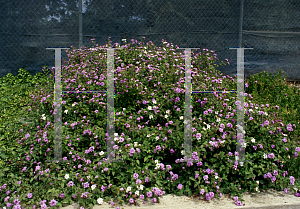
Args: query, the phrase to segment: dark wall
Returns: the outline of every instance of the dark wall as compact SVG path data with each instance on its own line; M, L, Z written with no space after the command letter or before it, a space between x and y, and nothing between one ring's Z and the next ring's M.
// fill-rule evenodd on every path
M236 75L237 68L236 61L237 50L227 48L232 47L239 47L238 40L240 9L240 0L193 0L189 1L175 0L164 1L160 0L103 0L99 1L89 1L85 3L87 10L83 15L83 46L92 47L91 38L95 38L96 44L104 45L110 35L112 43L119 42L124 38L128 41L135 39L142 42L142 36L146 37L145 42L151 41L160 46L163 39L180 47L205 48L216 51L218 57L221 61L227 58L232 65L219 68L223 73L231 76ZM49 12L45 7L45 0L26 1L26 5L20 1L14 0L3 4L0 14L6 24L1 24L1 31L7 39L1 40L1 55L0 78L9 72L16 76L19 68L23 67L33 75L41 71L43 65L54 66L54 50L46 50L45 47L68 47L72 45L78 49L78 0L65 0L67 6L60 1L51 1ZM293 0L244 0L243 33L242 48L253 48L253 50L245 50L245 77L263 71L276 72L280 69L284 70L289 79L300 79L299 65L299 33L274 33L274 31L287 32L299 32L300 2ZM44 21L40 22L41 18L55 13L63 15L60 22L54 19L50 22ZM65 10L72 11L71 15L65 15ZM62 57L67 59L67 54L63 50ZM56 36L52 34L69 34L64 36ZM132 19L139 16L142 20ZM44 34L39 36L33 34Z

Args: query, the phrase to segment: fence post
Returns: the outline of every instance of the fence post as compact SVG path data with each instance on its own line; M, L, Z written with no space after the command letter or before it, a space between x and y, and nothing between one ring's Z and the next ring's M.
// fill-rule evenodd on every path
M62 89L61 76L61 49L70 49L68 48L45 48L48 49L55 49L55 67L54 100L54 116L54 153L55 159L45 162L62 162L62 105L61 107L62 101L62 92L61 87ZM114 124L114 48L106 48L107 50L107 93L107 118L108 116L107 123L107 148L108 152L107 162L121 162L123 159L117 159L119 160L114 159L115 155L113 147L114 141L114 131L115 133ZM63 162L71 162L68 160L64 160ZM76 93L80 93L78 89ZM72 92L71 90L66 92Z
M239 48L242 48L242 34L243 18L243 1L245 0L240 0L240 17L239 21L240 19L239 26Z
M50 161L47 160L46 162L62 162L62 113L61 103L62 105L61 92L61 85L62 87L61 80L61 49L70 49L68 48L45 48L48 49L54 49L55 51L55 73L54 94L54 112L53 110L54 118L54 160ZM65 160L64 162L70 162L69 160Z
M83 45L83 39L82 24L82 0L79 0L79 6L78 4L79 10L78 14L79 18L79 50Z
M245 113L244 106L245 95L244 78L244 50L245 48L229 48L230 49L237 49L237 103L236 101L237 107L237 128L238 126L236 141L237 139L236 147L236 151L237 149L238 156L234 157L236 158L236 162L239 162L242 167L245 161L246 162L254 162L251 160L245 160L245 142L244 137L245 139L244 122L244 111ZM247 48L245 49L254 49L252 48Z
M237 94L238 99L235 104L237 104L237 122L238 132L236 137L238 141L236 144L236 148L238 156L236 156L236 161L240 162L240 165L243 166L244 162L254 162L251 160L245 160L244 133L244 87L244 56L244 48L237 48ZM191 125L192 119L190 111L191 101L191 93L198 93L191 90L191 48L179 48L181 49L185 49L185 103L184 107L185 111L184 122L185 123L184 130L184 144L185 160L191 160L192 150L192 136ZM204 91L203 93L208 93L212 91ZM213 91L217 93L222 91L220 91ZM236 48L228 48L231 49L236 49ZM231 92L229 91L223 91L224 92ZM249 49L254 49L252 48L246 48Z

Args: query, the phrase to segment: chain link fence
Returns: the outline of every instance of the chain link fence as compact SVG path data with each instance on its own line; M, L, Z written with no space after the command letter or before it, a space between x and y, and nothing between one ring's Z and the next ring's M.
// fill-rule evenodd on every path
M254 48L245 52L245 78L262 71L277 72L280 68L286 74L288 79L300 80L299 61L300 9L300 2L296 0L267 0L263 1L253 0L235 0L231 1L217 0L193 0L189 1L169 0L154 0L150 1L142 0L121 1L117 0L86 1L82 0L66 0L62 2L49 2L41 0L23 1L14 0L0 3L2 21L0 29L1 36L0 63L0 78L9 73L16 75L20 67L26 69L33 75L42 71L42 67L46 65L50 68L54 67L53 51L44 49L48 47L71 47L80 48L81 46L94 47L90 40L94 38L97 44L104 45L110 36L113 43L122 43L122 39L126 39L128 43L132 38L142 43L142 37L146 37L145 42L152 41L155 45L160 46L163 39L180 47L203 48L214 50L221 61L227 59L232 63L228 66L222 66L218 69L224 74L232 76L237 74L237 64L236 50L229 50L230 47ZM46 17L59 14L59 18L48 21ZM67 54L64 50L61 57L67 61Z

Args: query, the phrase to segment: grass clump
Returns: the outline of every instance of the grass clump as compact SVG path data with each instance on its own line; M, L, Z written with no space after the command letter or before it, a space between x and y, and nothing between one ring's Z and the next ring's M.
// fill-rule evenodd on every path
M245 80L245 153L247 162L241 166L236 161L236 93L200 93L192 95L193 135L192 140L193 162L184 161L184 125L183 121L185 96L184 92L185 62L183 53L175 53L173 45L163 41L163 47L158 48L151 42L142 45L131 39L132 43L121 46L108 43L106 47L121 48L114 51L115 87L114 107L115 111L115 130L114 147L117 158L122 157L121 162L111 163L106 161L106 118L106 93L68 93L62 95L62 150L63 162L55 163L48 162L54 158L54 126L53 103L54 69L43 68L43 72L33 77L21 68L17 77L9 75L0 79L1 96L0 101L1 118L0 123L1 174L0 206L9 208L15 205L19 208L27 206L46 208L62 207L76 202L83 207L92 207L105 201L113 205L136 204L136 199L150 200L159 203L159 197L165 194L187 195L191 196L196 194L205 199L218 198L225 194L231 194L238 205L242 205L241 193L247 191L257 191L270 188L287 191L299 187L299 109L300 105L299 92L296 88L289 88L281 77L281 73L275 77L259 73ZM94 50L81 49L77 51L73 47L68 51L69 62L62 67L62 90L74 91L107 90L107 51L98 45ZM192 51L191 70L193 91L211 91L236 90L237 83L233 77L221 75L215 68L220 66L214 63L216 56L212 50L204 49L196 55ZM219 65L230 64L227 60Z

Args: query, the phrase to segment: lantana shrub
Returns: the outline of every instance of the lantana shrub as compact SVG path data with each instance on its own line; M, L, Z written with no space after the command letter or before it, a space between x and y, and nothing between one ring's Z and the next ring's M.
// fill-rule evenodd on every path
M189 195L197 194L208 201L230 193L237 205L242 205L241 192L272 188L286 191L291 188L298 188L299 176L296 169L299 164L298 153L300 149L294 139L298 132L295 124L283 124L277 114L280 107L268 104L254 104L252 95L245 93L244 137L245 141L245 157L252 162L245 162L242 167L237 161L236 138L237 128L236 123L237 97L236 93L217 92L192 94L191 110L192 114L192 161L185 160L184 145L185 56L183 52L176 52L172 44L162 41L163 46L158 48L151 42L142 44L132 39L130 44L121 46L117 43L111 46L111 41L105 46L96 47L92 50L84 49L77 50L72 47L67 51L69 59L67 65L62 65L62 91L75 91L75 93L62 93L62 162L50 163L54 158L54 107L53 103L54 67L46 86L36 85L36 91L31 93L32 102L28 108L28 114L40 118L36 127L25 126L19 131L18 148L19 157L8 161L5 166L15 173L2 187L0 194L1 205L17 205L21 202L38 205L61 206L75 201L84 206L91 206L104 203L136 204L136 199L149 200L158 203L160 196L168 194ZM216 53L207 49L202 49L200 53L192 52L191 65L192 87L193 91L235 91L237 84L233 77L221 75L215 68ZM111 47L119 49L114 52L114 72L115 95L114 99L115 119L114 151L119 162L107 162L107 136L106 132L107 114L106 92L100 93L76 93L78 91L107 90L107 49ZM226 58L220 65L230 65ZM22 178L30 178L30 182L23 182ZM36 108L43 111L37 115ZM245 83L246 91L249 84ZM22 195L17 196L22 189ZM38 198L32 201L33 196Z

